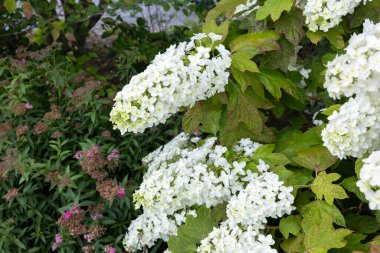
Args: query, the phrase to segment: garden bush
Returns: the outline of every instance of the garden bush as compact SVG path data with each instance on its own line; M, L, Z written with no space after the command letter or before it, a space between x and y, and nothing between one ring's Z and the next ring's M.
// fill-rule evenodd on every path
M110 48L93 43L91 50L67 35L63 41L47 38L27 47L23 40L17 47L10 47L1 60L0 147L2 158L0 165L0 190L3 200L0 206L0 248L5 252L94 252L163 252L170 253L217 252L307 252L314 253L379 252L380 246L380 104L380 1L270 0L221 0L204 16L208 1L189 6L205 17L202 26L193 28L177 27L158 33L148 33L145 20L139 19L136 25L125 24L119 19L105 18L103 38L113 38ZM19 19L22 11L11 8L8 1L3 5ZM182 3L174 1L172 6L186 9ZM90 28L87 23L84 32L77 32L86 37ZM65 23L63 31L73 25ZM122 2L111 6L121 8Z

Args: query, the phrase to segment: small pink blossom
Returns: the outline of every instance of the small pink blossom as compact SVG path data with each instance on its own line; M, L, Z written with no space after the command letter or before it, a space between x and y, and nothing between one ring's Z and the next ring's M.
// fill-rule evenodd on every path
M81 151L77 151L75 155L74 154L74 158L79 160L80 159L83 157L83 153Z
M96 212L92 214L92 219L95 221L101 218L103 218L103 214L99 213L100 212Z
M202 135L202 131L200 129L196 129L194 132L194 135L197 136L201 136Z
M118 149L113 149L111 153L112 154L109 154L107 158L109 160L107 161L115 160L117 160L115 161L119 160L120 156L119 151Z
M71 211L66 211L65 214L65 220L68 221L70 219L71 215Z
M33 105L29 103L25 103L24 106L25 109L30 110L28 109L33 109Z
M89 243L91 243L95 236L93 235L95 234L90 233L89 234L85 234L84 237L85 240Z
M56 234L55 237L55 242L59 244L61 244L63 241L62 236L60 234Z
M110 246L105 246L104 248L104 252L107 253L116 253L116 248L114 248Z
M122 187L120 187L117 192L117 197L120 199L124 198L125 194L125 189Z

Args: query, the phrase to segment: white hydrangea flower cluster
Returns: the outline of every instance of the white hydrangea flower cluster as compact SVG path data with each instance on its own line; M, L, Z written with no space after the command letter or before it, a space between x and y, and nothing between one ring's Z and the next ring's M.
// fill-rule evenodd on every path
M128 229L128 233L124 239L123 243L125 247L128 252L133 252L138 249L142 249L144 245L145 246L152 247L155 241L160 238L166 241L168 240L170 236L176 234L179 226L183 224L186 219L186 215L191 215L196 216L196 211L187 211L183 210L183 211L170 216L162 212L148 211L144 211L137 219L133 220Z
M332 115L328 117L329 122L326 127L322 132L322 137L324 144L330 151L334 155L342 159L348 156L357 157L362 157L365 153L380 149L380 103L373 103L370 95L363 95L359 97L352 98L340 108L339 112L335 111ZM377 93L378 98L380 97L380 93Z
M189 42L183 42L176 46L174 45L168 48L166 52L162 54L158 54L145 71L133 77L127 85L116 95L114 107L111 112L110 117L115 129L119 129L122 134L129 132L137 133L142 132L147 128L163 123L173 114L180 110L183 107L192 107L196 101L207 99L215 94L225 90L225 86L228 82L229 74L227 70L231 64L230 52L221 44L217 45L222 38L222 36L212 33L208 34L197 34L193 36Z
M306 23L311 31L315 31L320 30L327 32L330 28L334 27L340 23L343 17L350 13L353 13L354 9L361 4L362 1L364 5L368 1L373 1L371 0L307 0L306 4L304 7L303 13L306 18Z
M380 24L375 24L368 20L364 21L364 28L363 33L357 35L355 34L349 39L349 44L345 50L346 53L337 57L332 61L327 64L325 88L327 88L330 96L334 98L341 98L341 96L349 97L356 94L359 95L365 92L375 92L380 91Z
M360 191L364 193L365 197L369 202L370 209L375 210L380 210L380 151L374 151L368 158L363 160L364 164L360 172L360 179L357 183L358 188L359 186Z
M256 252L265 253L275 253L278 252L270 247L275 243L270 234L266 236L260 233L260 232L256 227L252 226L247 226L243 228L238 226L231 225L227 220L221 224L219 228L214 228L212 232L208 236L208 237L202 240L200 245L197 250L198 253L258 253Z
M214 228L207 238L203 239L197 250L200 253L219 253L232 252L237 253L256 252L271 253L277 251L269 247L275 243L270 235L265 236L260 233L260 229L264 229L268 217L275 218L281 217L285 214L290 214L294 208L292 205L294 201L294 197L291 193L294 188L284 186L282 181L280 181L278 175L263 169L261 175L254 174L249 177L244 179L249 182L245 189L232 197L227 206L227 215L228 219L222 223L220 227Z
M240 19L244 19L246 17L255 10L259 9L260 6L257 4L257 0L247 0L246 4L241 4L236 7L234 15L236 16L234 18Z
M165 145L144 158L143 162L149 167L140 188L133 194L136 207L143 207L144 213L131 223L124 240L124 246L129 251L140 249L144 246L152 246L157 239L167 240L171 235L175 235L179 226L184 222L188 214L196 216L193 206L205 205L211 207L227 202L236 194L243 191L245 186L250 182L260 178L258 174L246 169L246 162L240 160L249 158L260 145L248 139L242 139L239 144L234 147L236 154L236 161L228 161L225 157L228 148L216 144L216 138L211 138L204 140L198 140L194 143L188 135L182 133ZM271 197L270 192L281 188L281 184L273 184L274 177L270 179L270 185L261 192ZM270 174L266 170L270 167L261 160L257 170ZM279 208L273 206L267 208Z
M371 152L380 148L380 81L380 24L374 24L367 19L364 23L364 30L362 34L352 36L346 49L346 54L336 57L333 61L328 63L326 74L326 81L324 85L332 98L341 98L341 96L352 97L340 108L339 112L335 112L328 118L329 122L325 129L322 132L322 136L325 146L329 149L332 154L337 156L342 159L348 156L359 157L368 152Z

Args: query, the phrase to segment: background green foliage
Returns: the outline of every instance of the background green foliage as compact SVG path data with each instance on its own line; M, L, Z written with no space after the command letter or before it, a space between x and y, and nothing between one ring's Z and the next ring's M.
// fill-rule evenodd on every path
M141 181L144 170L141 164L142 157L173 138L180 130L180 115L174 117L161 127L151 129L143 135L128 134L122 137L119 132L113 131L109 118L113 96L127 83L131 76L142 71L158 52L162 52L170 45L187 39L191 32L188 27L173 27L166 31L151 33L145 20L139 19L136 25L126 24L117 14L111 18L102 14L109 11L136 9L135 14L140 10L137 3L113 3L105 1L97 7L90 1L68 1L64 2L66 21L59 20L55 9L56 1L37 1L23 2L22 6L13 8L10 1L0 4L0 30L2 57L0 61L0 133L0 163L11 157L16 161L5 177L0 179L0 252L49 252L54 242L55 233L63 234L63 244L58 248L58 252L82 252L81 248L89 243L82 237L74 238L56 225L57 219L75 203L85 209L101 203L105 205L104 217L96 222L87 218L87 225L98 223L107 229L105 235L94 240L95 252L103 252L103 246L110 245L117 248L117 252L122 252L121 241L130 223L139 213L132 207L132 194ZM85 150L97 143L105 157L115 148L119 149L121 156L117 167L110 175L118 184L126 187L126 198L110 202L102 198L96 190L96 182L82 170L74 156L77 151ZM89 31L99 19L104 19L103 37L95 39ZM191 12L194 8L185 1L180 2L172 1L164 7L180 8ZM49 121L44 115L52 111L50 106L57 106L61 117ZM63 184L56 184L48 180L48 172L59 172ZM17 188L20 194L9 201L5 199L8 189ZM47 130L40 134L35 134L35 125L40 121L47 125ZM34 108L17 114L16 109L26 103L32 104ZM16 136L18 126L29 126L25 134ZM61 136L57 138L53 136L58 130ZM104 135L105 131L110 131L110 138ZM27 13L31 7L32 16ZM199 9L200 16L204 10Z
M234 8L245 0L221 0L213 10L213 1L201 1L196 4L185 1L161 1L164 11L173 8L188 14L193 11L206 22L200 27L174 27L162 32L150 32L147 20L139 19L136 25L126 24L117 14L119 10L142 11L136 1L101 1L100 6L88 1L63 1L65 22L55 10L56 1L24 1L18 6L14 0L0 2L0 52L0 157L4 162L10 157L16 162L6 177L0 180L0 252L48 252L53 243L55 234L61 232L65 239L57 252L82 252L81 247L89 244L82 238L74 238L56 226L57 219L75 203L85 208L101 203L105 204L104 218L98 221L107 228L106 234L94 241L95 252L103 252L103 245L113 245L122 253L121 241L130 223L139 213L133 207L131 196L141 181L144 171L141 158L183 130L189 133L200 130L206 135L216 135L222 145L230 146L242 138L248 137L256 141L267 144L258 149L253 158L267 162L286 184L294 187L296 212L277 221L270 220L264 232L272 234L276 242L275 248L280 252L341 253L357 251L368 252L378 244L380 213L371 211L356 184L362 161L351 160L339 161L323 147L320 134L324 126L313 126L313 115L323 108L330 107L316 118L323 119L339 108L340 101L331 101L323 87L325 64L343 49L352 34L361 32L361 24L365 18L380 22L380 1L374 0L346 17L339 26L326 32L307 32L302 12L289 0L259 0L261 8L242 21L232 19ZM215 32L224 36L223 44L232 52L231 78L225 93L219 94L206 101L199 102L192 108L171 118L165 125L147 130L143 135L128 134L121 137L118 132L114 132L108 119L113 97L134 74L141 72L157 53L164 50L170 45L185 40L200 29L204 32ZM111 174L118 184L128 187L126 196L123 200L106 201L97 194L95 181L83 171L73 156L79 150L85 150L97 143L105 156L115 148L120 149L121 157L118 166ZM189 217L176 236L170 238L168 244L172 252L193 252L201 239L225 217L224 206L208 209L201 206L197 218ZM295 62L311 70L306 87L299 85L303 78L298 71L289 71L288 66ZM69 183L62 185L51 184L46 177L52 171L58 171ZM90 31L99 20L103 21L104 32L101 38L93 38ZM54 104L62 116L55 120L47 120L45 116ZM8 201L4 197L11 188L17 188L20 195ZM21 113L16 113L17 106L30 102L34 108ZM48 126L42 134L35 134L35 125L40 121ZM159 241L149 252L162 252L166 245ZM30 126L24 135L16 136L17 126ZM80 88L86 88L85 96L74 99ZM99 81L99 86L89 89L86 85ZM107 130L112 132L109 138L102 133ZM62 137L53 138L58 130ZM148 5L157 1L142 1Z

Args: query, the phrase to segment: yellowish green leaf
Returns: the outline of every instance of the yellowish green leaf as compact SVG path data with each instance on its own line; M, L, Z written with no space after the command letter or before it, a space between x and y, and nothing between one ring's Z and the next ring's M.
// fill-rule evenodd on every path
M324 172L319 173L315 180L314 181L311 187L311 189L316 195L318 199L322 200L324 198L331 206L333 203L334 199L343 199L348 198L348 197L345 191L340 185L334 184L332 182L336 181L341 177L339 174L335 173L326 174L325 170Z
M16 1L14 0L5 0L4 2L4 6L6 10L7 10L9 14L13 13L16 8Z
M266 0L263 6L260 7L257 12L256 17L259 21L265 18L270 15L271 15L272 20L275 21L279 19L283 11L290 11L292 6L293 6L293 0Z

